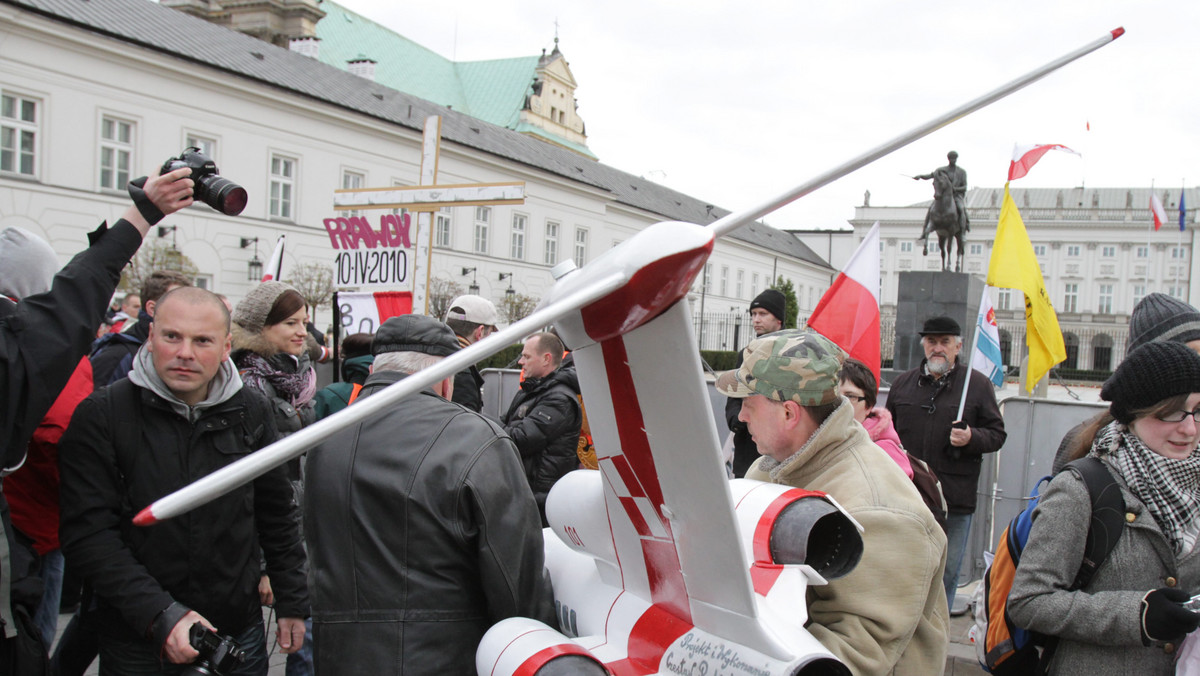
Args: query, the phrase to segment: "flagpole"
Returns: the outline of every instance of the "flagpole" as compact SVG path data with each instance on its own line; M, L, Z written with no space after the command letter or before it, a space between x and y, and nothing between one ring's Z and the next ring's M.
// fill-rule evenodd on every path
M971 373L974 369L973 364L974 356L979 343L979 335L982 329L979 319L983 304L983 295L981 295L979 306L981 310L977 312L975 332L972 341L971 349L968 353L968 360L967 364L968 372L965 379L957 413L956 420L962 420L964 410L971 378ZM983 294L987 293L985 284Z
M1156 217L1152 212L1151 222L1147 233L1146 248L1147 248L1146 265L1146 275L1147 289L1149 288L1151 248L1152 234L1155 230L1154 221ZM1153 211L1154 181L1152 178L1150 202L1152 211Z

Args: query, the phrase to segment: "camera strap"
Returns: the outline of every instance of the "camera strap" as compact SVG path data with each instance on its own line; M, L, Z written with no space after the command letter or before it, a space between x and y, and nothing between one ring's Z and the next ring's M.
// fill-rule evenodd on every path
M155 225L165 217L165 216L150 199L146 194L143 188L148 178L144 176L130 181L127 187L129 193L135 205L142 216L151 226Z

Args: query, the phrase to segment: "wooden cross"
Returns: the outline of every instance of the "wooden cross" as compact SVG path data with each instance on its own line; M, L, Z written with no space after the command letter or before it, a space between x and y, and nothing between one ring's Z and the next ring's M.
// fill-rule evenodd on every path
M334 196L334 209L340 211L366 209L405 209L418 214L417 223L416 248L413 267L413 309L422 308L425 314L429 311L427 290L431 280L431 261L433 245L432 214L445 206L481 206L523 204L525 200L525 182L437 185L437 172L440 149L440 116L431 116L425 119L423 138L420 185L414 186L336 190ZM424 285L417 285L418 267L422 260L426 264Z

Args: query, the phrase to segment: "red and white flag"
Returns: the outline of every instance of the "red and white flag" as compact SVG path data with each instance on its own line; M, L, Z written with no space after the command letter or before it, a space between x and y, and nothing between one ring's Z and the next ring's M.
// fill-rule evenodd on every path
M281 274L285 242L285 235L280 235L270 260L264 269L263 277L261 281L268 281L272 280L281 281Z
M1079 153L1062 144L1039 144L1035 145L1014 145L1014 149L1008 176L1009 181L1024 177L1035 164L1050 150L1060 150L1068 152L1077 156L1081 156Z
M1155 231L1159 230L1162 225L1166 220L1166 216L1164 208L1160 200L1157 195L1151 192L1150 199L1150 209L1152 213Z
M380 292L346 292L338 293L336 299L342 336L357 333L375 333L383 322L391 317L412 313L412 293L405 291L384 291Z
M879 297L880 293L880 247L879 225L877 221L817 305L807 323L808 327L825 336L847 352L849 356L865 363L879 382L881 362Z

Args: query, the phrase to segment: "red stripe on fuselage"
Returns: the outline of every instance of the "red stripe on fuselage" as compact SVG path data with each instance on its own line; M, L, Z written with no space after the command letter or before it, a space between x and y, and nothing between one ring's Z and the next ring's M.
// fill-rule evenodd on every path
M652 606L638 619L630 633L626 659L613 661L606 665L616 676L642 676L659 673L659 668L662 658L668 647L686 633L693 629L692 625L679 619L671 612L658 606Z

